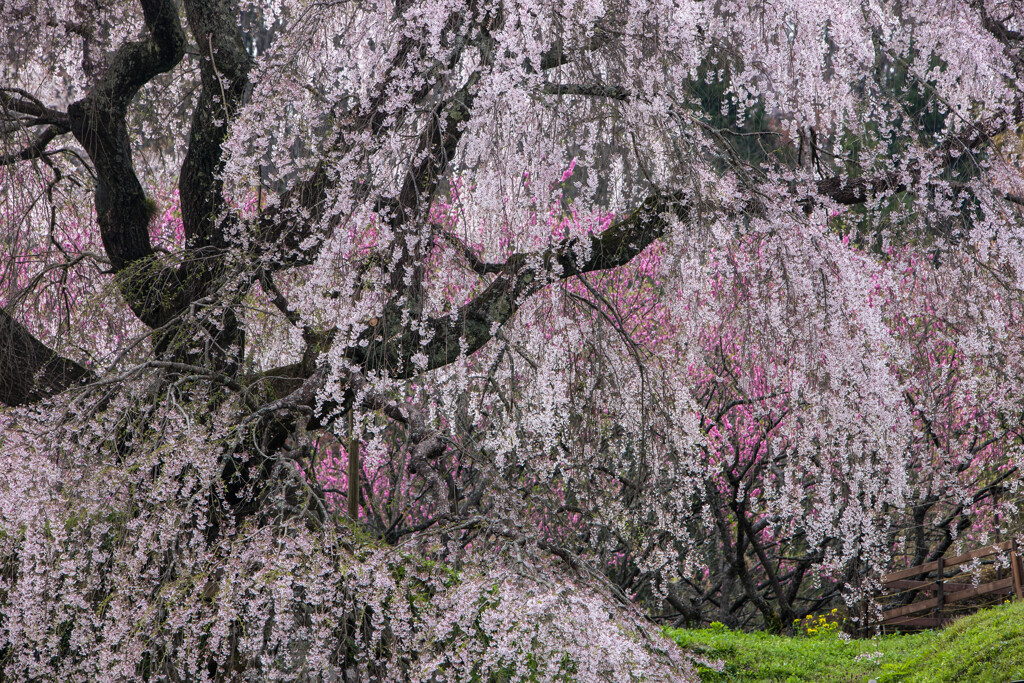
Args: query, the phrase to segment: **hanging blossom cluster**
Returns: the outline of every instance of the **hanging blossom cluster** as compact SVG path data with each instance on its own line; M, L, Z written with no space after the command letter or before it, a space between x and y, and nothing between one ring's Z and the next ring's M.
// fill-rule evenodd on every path
M1024 19L1015 1L806 2L490 2L256 3L126 0L100 6L19 0L0 9L0 250L0 678L85 680L695 680L690 661L657 632L659 622L785 628L801 615L841 605L862 626L878 573L1021 533L1024 239L1022 155Z

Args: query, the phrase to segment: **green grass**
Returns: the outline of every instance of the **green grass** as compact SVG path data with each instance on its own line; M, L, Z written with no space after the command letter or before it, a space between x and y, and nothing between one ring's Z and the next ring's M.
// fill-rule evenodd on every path
M844 641L835 636L813 637L792 637L730 631L724 628L691 629L667 629L666 633L684 648L709 660L723 660L726 669L720 673L701 667L701 680L706 683L722 681L757 682L767 681L798 682L865 682L875 678L880 683L928 683L973 682L995 683L1024 679L1024 602L1016 602L984 610L956 621L944 630L908 635L892 635Z

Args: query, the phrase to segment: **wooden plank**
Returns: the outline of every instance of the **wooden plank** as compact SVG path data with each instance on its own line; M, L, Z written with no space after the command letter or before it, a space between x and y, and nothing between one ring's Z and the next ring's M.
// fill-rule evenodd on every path
M1000 543L981 548L956 556L944 559L943 563L946 568L998 553L1002 551L1008 551L1012 549L1013 541L1005 541ZM881 580L883 584L886 584L937 570L939 566L938 560L884 575Z
M1013 582L1015 595L1018 600L1024 600L1024 567L1024 563L1019 553L1015 541L1013 547L1013 552L1011 552L1011 565Z
M974 559L984 557L995 554L1002 551L1010 551L1012 548L1012 541L1004 541L1004 542L981 548L945 560L945 566L948 567L968 562Z
M898 580L887 583L887 588L898 591L915 590L934 590L936 586L936 582L923 580ZM947 590L954 591L965 590L974 586L969 583L965 583L945 582L944 584Z
M1013 587L1013 577L1008 578L970 588L943 596L946 604L955 602ZM936 597L882 612L883 622L887 622L904 616L921 612L940 607L941 601Z
M915 576L933 571L939 567L937 561L931 562L895 572L885 575L881 579L883 584L887 584L891 582L909 578Z
M928 616L911 616L930 610L939 610L945 605L988 594L1008 592L1015 593L1018 599L1024 600L1024 559L1020 555L1015 541L1011 540L991 545L949 558L945 558L888 574L882 577L882 583L892 590L923 590L933 592L935 597L882 612L883 626L900 627L935 628L947 620L938 615ZM1009 552L1012 576L977 586L961 583L946 583L943 576L944 569L1001 552ZM935 571L937 578L933 581L908 579Z
M942 627L949 619L938 617L905 617L894 621L885 623L885 627L935 628Z
M1014 583L1013 577L1007 577L1007 578L995 581L965 590L950 594L946 596L946 602L950 603L971 598L977 596L1013 587Z
M884 611L882 615L883 623L900 617L925 611L936 608L939 603L938 598L933 598L923 601Z

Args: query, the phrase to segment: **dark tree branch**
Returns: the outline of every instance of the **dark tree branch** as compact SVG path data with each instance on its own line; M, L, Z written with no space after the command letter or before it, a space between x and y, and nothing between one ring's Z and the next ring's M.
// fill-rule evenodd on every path
M350 357L368 370L388 369L392 376L408 378L424 370L430 370L452 363L463 353L472 354L490 340L501 326L512 317L527 298L552 282L584 273L614 268L625 264L664 234L669 224L668 214L683 220L689 215L685 200L679 195L656 195L648 199L628 216L597 235L591 235L585 245L575 239L563 240L543 252L514 254L501 266L501 274L479 295L452 315L444 315L425 320L422 326L410 329L403 324L398 311L390 311L380 325L365 331L358 342L367 341L365 349L357 345L350 350ZM418 368L410 362L415 353L424 353L427 359L425 367Z
M248 75L252 67L252 59L245 48L244 40L238 25L239 10L231 0L185 0L184 4L190 30L201 54L199 61L202 87L198 102L193 114L187 150L180 173L179 188L183 224L188 243L201 247L211 246L221 248L226 246L222 230L217 227L223 205L222 183L219 174L222 164L222 146L229 128L228 124L238 110L249 82Z
M422 161L408 172L397 202L397 211L392 220L393 227L399 227L422 213L423 203L429 203L444 173L454 156L464 129L460 124L469 118L475 95L473 89L480 77L480 73L476 72L470 76L466 84L433 113L416 154Z
M67 131L51 124L33 139L30 143L20 150L16 152L0 155L0 166L7 165L21 161L29 160L38 158L48 155L47 147L51 141Z
M432 109L400 191L396 200L385 202L389 223L399 237L395 245L399 251L391 275L391 285L397 291L405 290L406 308L418 316L422 305L423 255L426 244L416 223L429 209L440 183L455 156L467 122L471 117L476 85L481 77L481 69L471 73L464 84L453 93L443 99ZM482 68L490 64L494 47L491 31L501 25L502 19L500 14L486 19L474 41L480 51ZM448 68L452 69L459 61L466 45L466 40L461 40L448 56ZM447 32L456 33L463 18L455 16L449 18Z
M276 256L274 265L277 269L309 264L315 258L318 246L328 237L333 225L310 247L308 241L323 218L329 192L335 181L329 176L330 162L327 157L345 154L350 148L350 140L360 139L365 132L376 137L398 122L401 117L389 115L385 100L399 77L410 61L422 58L425 47L411 38L405 38L397 51L385 74L366 105L349 110L338 119L342 122L333 140L309 177L284 193L278 205L262 212L257 229L257 240L266 245L275 244L285 252ZM424 85L411 96L410 109L422 104L433 89L433 83L426 79ZM365 198L372 187L367 178L360 177L355 197Z
M971 4L979 13L984 28L1003 44L1012 60L1019 66L1024 66L1020 56L1009 51L1012 43L1019 43L1024 42L1024 34L1007 26L1007 20L999 20L991 16L985 5L985 0L972 0Z
M16 320L5 310L0 307L0 403L9 406L15 406L36 402L62 392L72 386L79 385L92 381L93 373L73 360L62 357L37 339L26 327Z
M664 234L667 224L666 213L685 221L689 208L679 195L656 196L647 199L640 207L599 235L589 236L589 245L582 245L573 240L562 241L543 252L514 254L501 264L485 263L461 242L454 241L469 261L472 269L479 273L497 273L498 277L479 295L452 315L437 316L412 329L402 324L399 310L389 310L379 324L360 335L359 343L366 343L365 348L356 346L350 350L349 357L368 370L388 369L393 376L407 378L454 362L462 353L471 354L488 342L499 327L511 318L526 299L549 283L583 273L614 268L625 264ZM817 192L841 204L857 204L882 191L898 191L903 187L893 173L885 176L850 179L832 178L818 182ZM417 352L427 356L426 366L417 368L410 361ZM585 259L577 260L577 253L589 254Z
M563 46L560 44L551 47L541 55L540 66L540 70L549 70L570 62L570 58L565 54ZM532 68L527 69L532 72Z
M68 108L69 128L87 152L94 165L96 176L95 202L102 241L115 274L143 261L152 260L154 253L149 237L150 209L133 165L131 143L125 120L128 106L140 88L157 75L173 69L183 58L186 40L178 16L177 5L171 0L140 0L148 36L142 40L124 44L110 57L108 66L90 92ZM172 278L165 277L151 278L153 267L135 270L136 277L119 278L122 293L137 316L152 328L161 324L179 307L177 300L169 304L167 292L153 295L154 279L162 285Z
M542 89L543 93L556 96L580 96L604 98L626 101L631 96L626 89L620 86L611 86L592 84L573 84L545 83Z
M891 173L878 176L866 176L855 178L832 177L818 181L816 185L817 193L843 205L854 205L864 203L870 198L885 191L894 192L904 191L906 187L897 174ZM814 200L808 198L800 202L807 205Z
M479 275L494 274L503 272L504 268L504 264L491 263L483 261L478 254L468 245L456 236L445 230L439 230L440 235L462 254L471 269Z
M567 53L563 44L559 42L553 45L540 55L539 69L528 60L523 65L526 72L532 74L553 69L573 61L572 56ZM605 45L609 36L609 32L598 26L586 45L576 47L575 50L582 53L598 49Z
M67 114L47 107L37 98L30 93L20 88L0 87L0 110L7 119L12 113L30 117L30 122L22 122L30 125L55 125L67 130L69 123Z
M1003 198L1007 201L1018 205L1019 206L1024 206L1024 196L1019 195L1010 193L1003 193L997 190L996 192L997 196L1001 196Z

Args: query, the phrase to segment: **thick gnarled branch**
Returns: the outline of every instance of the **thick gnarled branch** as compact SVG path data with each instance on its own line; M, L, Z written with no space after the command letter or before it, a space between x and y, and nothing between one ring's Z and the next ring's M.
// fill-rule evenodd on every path
M16 320L5 310L0 307L0 404L15 406L32 403L60 393L73 386L87 383L93 379L93 372L74 361L59 355L36 338L26 327Z
M472 354L489 341L501 326L511 318L529 297L550 283L584 273L610 269L624 265L665 234L672 216L684 221L690 211L682 195L654 195L627 216L599 234L588 236L589 244L581 245L577 239L564 240L539 253L517 253L508 258L500 267L501 274L482 292L453 315L437 316L411 328L402 324L400 310L387 311L378 325L367 330L350 351L353 361L371 371L386 368L393 377L405 378L452 363L462 354ZM411 360L418 354L424 354L427 362L416 365Z
M246 48L237 20L238 10L230 0L185 0L184 5L191 33L202 54L199 62L202 88L192 119L187 149L180 173L179 188L183 224L189 245L225 248L226 243L218 222L224 203L220 173L222 165L222 146L229 129L228 123L236 114L249 83L248 77L253 61Z
M148 35L144 39L124 44L110 57L108 66L96 84L85 97L68 107L69 128L87 152L94 165L96 176L95 206L103 244L115 273L135 264L153 259L154 254L148 230L151 215L147 199L134 169L130 137L125 120L129 104L140 88L156 76L174 68L184 56L185 36L180 23L176 4L170 0L140 0ZM136 278L119 280L122 292L133 310L143 322L155 328L169 318L168 307L147 305L147 301L165 301L166 295L152 296L150 283Z

